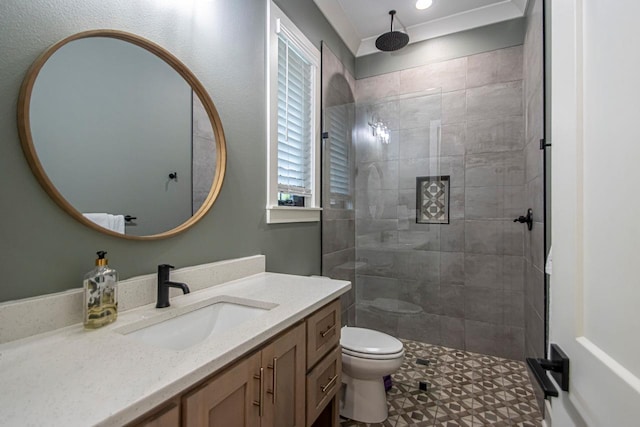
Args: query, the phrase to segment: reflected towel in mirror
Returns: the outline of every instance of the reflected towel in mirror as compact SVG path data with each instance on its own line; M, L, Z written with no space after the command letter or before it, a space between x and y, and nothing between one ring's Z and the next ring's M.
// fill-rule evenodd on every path
M101 227L105 228L112 231L123 234L125 233L124 219L124 215L114 215L106 213L83 213L83 216L90 220Z

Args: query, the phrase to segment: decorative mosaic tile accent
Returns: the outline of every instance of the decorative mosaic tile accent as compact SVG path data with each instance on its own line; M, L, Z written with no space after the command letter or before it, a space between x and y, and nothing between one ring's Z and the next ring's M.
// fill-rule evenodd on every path
M416 222L427 224L449 224L449 204L450 194L449 190L450 184L450 176L430 176L426 177L416 177Z
M540 427L542 420L524 363L501 358L407 340L402 340L405 348L405 359L400 369L393 376L393 386L387 395L389 417L382 423L370 424L342 419L341 427L428 427L474 427L485 426L504 427L515 426ZM419 381L427 382L428 387L426 392L419 389ZM427 366L418 363L416 359L425 359L430 362Z

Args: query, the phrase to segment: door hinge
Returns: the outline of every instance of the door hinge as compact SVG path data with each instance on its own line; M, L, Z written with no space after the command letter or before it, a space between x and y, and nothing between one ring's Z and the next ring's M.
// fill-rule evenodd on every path
M540 150L544 150L547 147L551 147L552 144L551 143L547 143L545 139L540 139Z

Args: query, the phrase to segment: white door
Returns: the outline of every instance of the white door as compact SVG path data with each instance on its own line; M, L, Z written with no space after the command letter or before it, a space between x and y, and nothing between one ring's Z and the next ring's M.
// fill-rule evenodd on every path
M640 426L640 3L636 0L555 0L551 2L552 84L552 211L553 271L550 288L550 342L559 344L570 358L571 368L570 390L552 401L552 423L554 427L576 426Z

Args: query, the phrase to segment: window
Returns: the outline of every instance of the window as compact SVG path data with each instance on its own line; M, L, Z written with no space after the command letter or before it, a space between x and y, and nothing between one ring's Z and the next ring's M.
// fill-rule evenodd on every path
M318 49L313 46L277 6L270 1L270 13L268 29L268 65L268 136L267 223L320 221L319 193L319 88L320 54Z
M351 201L351 185L350 168L351 152L350 148L351 142L351 138L352 104L346 104L327 108L325 114L325 129L328 130L329 172L329 188L332 208L335 205L345 205L340 207L345 208L347 202Z

